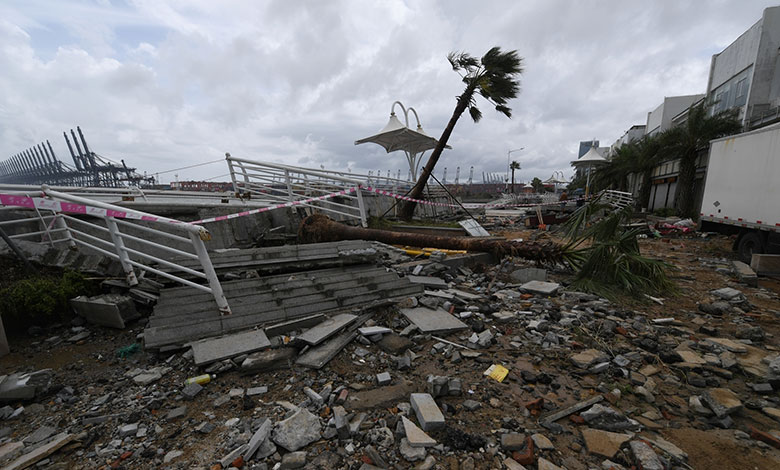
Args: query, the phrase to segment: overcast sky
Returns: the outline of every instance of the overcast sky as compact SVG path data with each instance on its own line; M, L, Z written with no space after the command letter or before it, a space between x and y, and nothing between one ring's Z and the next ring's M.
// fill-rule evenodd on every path
M512 120L497 113L484 101L479 102L485 118L476 124L463 115L436 170L439 177L446 165L450 182L458 165L464 181L472 164L478 181L483 171L505 172L508 149L525 148L511 157L522 165L517 179L548 178L557 169L570 176L579 141L594 138L609 146L633 124L644 124L647 115L664 97L705 92L711 55L722 50L759 19L770 2L747 0L718 1L548 0L529 1L451 0L432 1L358 0L270 1L204 0L3 0L0 4L0 160L48 138L61 160L73 164L61 133L79 124L94 152L152 173L222 158L225 152L251 159L356 172L408 170L402 151L389 154L374 144L355 146L353 141L376 133L386 124L395 99L418 110L425 132L438 138L451 115L463 84L445 59L449 51L464 51L479 57L493 45L518 52L523 58L522 93L508 105L514 110ZM213 178L227 180L224 162L176 172L180 180ZM169 183L173 172L161 177Z

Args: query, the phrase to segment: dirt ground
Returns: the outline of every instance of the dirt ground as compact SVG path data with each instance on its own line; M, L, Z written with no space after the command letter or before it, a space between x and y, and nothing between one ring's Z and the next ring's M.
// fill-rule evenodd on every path
M411 370L393 373L398 389L386 389L387 396L373 397L385 403L381 409L370 411L369 420L377 421L398 412L394 404L407 399L409 390L419 388L429 375L445 375L461 378L466 396L441 398L441 403L451 405L447 426L496 440L499 428L540 429L533 418L522 415L525 404L542 396L552 410L595 396L600 379L588 374L570 373L569 348L520 350L509 345L511 337L522 333L509 323L496 326L502 334L494 345L477 358L456 363L429 352L439 340L432 338L417 346L419 356ZM374 375L381 370L392 370L388 358L377 352L375 346L353 342L320 372L296 368L246 376L232 370L206 386L203 400L188 403L187 426L163 424L165 440L156 443L161 449L180 448L191 466L208 466L229 451L212 434L206 438L194 434L191 428L208 412L216 415L215 423L224 423L229 417L272 414L275 401L301 402L301 384L311 384L316 391L327 383L348 384L353 395L375 390ZM728 267L731 241L727 237L700 238L640 240L643 253L663 260L675 267L672 273L681 295L662 300L663 306L645 299L621 299L619 307L644 312L651 318L673 317L691 330L690 339L700 339L701 316L697 304L708 299L710 290L727 286L742 290L754 308L746 314L754 325L759 325L768 335L761 347L768 352L780 351L780 280L761 277L758 288L746 287L727 274L716 271L718 266ZM18 370L53 369L60 385L70 385L93 398L112 391L121 394L114 384L129 368L165 365L172 354L139 353L127 359L116 358L116 350L133 343L143 328L143 321L123 331L94 328L93 337L75 344L64 342L49 348L44 341L51 335L66 335L68 325L52 326L41 336L20 335L11 338L12 353L0 360L0 375ZM755 445L751 440L735 439L735 429L746 430L749 423L766 430L780 428L780 424L757 411L747 408L736 417L733 429L714 429L692 420L686 410L672 405L681 389L661 383L658 395L672 397L655 405L671 413L658 432L689 454L688 465L695 469L780 469L780 450ZM543 454L561 462L569 470L587 469L587 455L577 432L555 435L555 450ZM236 400L216 410L210 402L234 389L267 385L270 390L258 400L256 411L248 411ZM170 363L175 369L153 386L155 390L178 389L184 379L198 371L176 358ZM510 365L510 377L502 383L485 379L483 371L496 362ZM639 413L655 409L629 393L620 401L620 407ZM741 396L749 395L748 377L736 374L725 384ZM61 416L66 423L71 409L52 398L45 404L47 414ZM42 416L19 422L13 436L23 437L42 423ZM552 383L524 383L519 377L522 370L552 377ZM722 335L731 337L737 326L726 317L713 321ZM87 468L82 457L73 452L60 460L72 468ZM495 468L496 459L474 453L475 468ZM112 427L93 428L100 431L93 445L111 441ZM482 402L484 407L472 412L459 406L465 397ZM377 324L390 324L397 315L392 309L374 317ZM460 469L458 458L439 459L436 468ZM321 442L318 452L340 452L337 442ZM364 361L355 353L358 347L374 353L375 361ZM637 349L619 336L611 348ZM531 238L533 231L504 233L509 238ZM442 443L450 439L443 430L430 434ZM143 461L130 461L122 468L145 468ZM462 334L443 335L452 342L463 342ZM566 283L567 274L551 274L553 280ZM121 420L108 422L112 426L123 424ZM224 435L227 431L220 425L217 431ZM533 308L531 303L517 307Z

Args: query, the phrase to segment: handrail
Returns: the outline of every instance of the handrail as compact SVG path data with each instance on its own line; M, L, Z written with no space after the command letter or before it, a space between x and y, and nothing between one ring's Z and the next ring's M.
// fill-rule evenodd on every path
M204 242L210 239L210 234L204 227L118 206L71 194L58 192L43 184L39 190L25 193L33 202L29 207L18 207L19 211L36 211L38 218L18 216L13 222L20 224L36 220L43 225L43 230L32 233L20 233L12 236L19 237L37 235L43 233L49 235L50 243L67 242L73 248L84 247L115 259L119 260L130 287L138 284L135 269L155 274L171 280L212 294L222 315L231 314L230 308L208 254ZM162 265L184 274L205 280L207 285L199 284L175 274L154 268L150 264ZM186 259L197 259L200 263L200 270L180 264L182 256ZM45 223L51 216L40 215L39 209L53 213L55 230ZM136 230L151 236L134 236L120 228ZM68 222L78 225L79 229L70 226ZM170 243L178 243L180 247L174 248ZM51 239L52 234L59 235L58 239ZM62 211L75 212L72 216ZM158 242L159 238L165 238L163 243ZM126 246L125 242L132 243L132 247ZM187 235L180 236L170 231ZM103 225L97 222L103 220Z

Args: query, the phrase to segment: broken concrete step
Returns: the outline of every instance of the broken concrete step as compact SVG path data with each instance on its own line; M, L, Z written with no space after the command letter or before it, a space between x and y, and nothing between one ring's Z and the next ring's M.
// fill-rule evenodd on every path
M328 319L304 332L295 339L313 346L317 345L343 329L355 320L358 316L350 314L344 313Z
M262 330L255 330L199 341L191 344L193 354L193 358L195 365L199 366L219 361L240 355L257 351L267 348L272 345Z
M70 300L70 304L77 314L83 317L90 323L102 326L121 329L125 328L127 322L141 317L136 310L134 302L130 297L112 294L106 294L93 297L80 296Z
M418 307L407 309L401 309L401 313L412 323L419 328L422 333L436 333L454 331L468 328L468 326L454 316L442 309L432 310L426 307Z

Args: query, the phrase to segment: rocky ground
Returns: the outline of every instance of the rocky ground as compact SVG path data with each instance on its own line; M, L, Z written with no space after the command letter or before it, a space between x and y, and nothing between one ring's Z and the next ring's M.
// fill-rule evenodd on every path
M780 282L760 277L758 288L740 284L730 271L728 238L695 238L641 240L643 252L670 262L681 294L675 298L607 300L565 289L567 274L548 272L548 279L563 285L552 295L533 294L519 288L530 267L521 261L453 270L431 261L419 274L440 277L465 295L427 295L376 310L364 326L387 327L392 333L359 336L321 370L305 369L280 361L276 370L247 373L245 356L196 369L190 350L156 353L133 347L143 330L143 319L121 332L80 323L54 326L11 339L12 354L0 359L0 374L49 370L36 377L43 385L33 400L7 402L0 410L0 464L10 465L20 454L52 447L40 461L30 463L44 469L67 468L268 468L571 469L780 469ZM468 325L467 329L433 336L415 331L398 309L416 304L446 309ZM184 387L186 378L209 372L217 375L208 384ZM509 238L526 237L531 233L507 232ZM275 345L284 345L285 338L271 338Z

